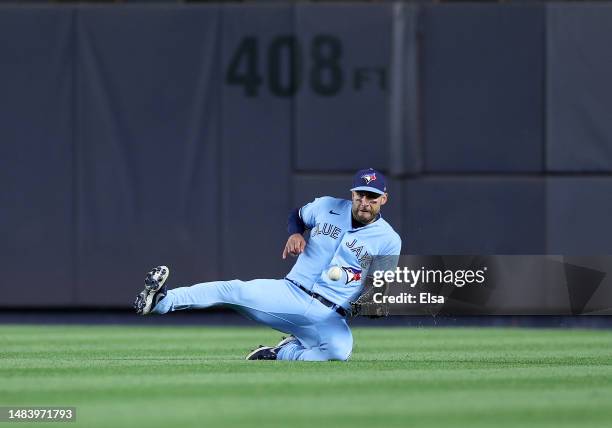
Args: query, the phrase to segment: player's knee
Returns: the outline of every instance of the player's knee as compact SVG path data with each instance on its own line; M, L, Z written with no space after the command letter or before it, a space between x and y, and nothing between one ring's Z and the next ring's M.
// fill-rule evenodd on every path
M351 355L352 351L352 341L349 343L339 344L335 346L328 348L326 352L329 360L345 361L349 359Z

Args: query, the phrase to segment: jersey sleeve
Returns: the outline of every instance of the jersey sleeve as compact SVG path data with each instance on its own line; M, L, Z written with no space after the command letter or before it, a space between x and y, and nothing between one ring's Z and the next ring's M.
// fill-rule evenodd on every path
M299 212L299 216L306 226L309 229L313 228L317 223L316 219L318 214L328 203L329 197L320 197L309 203L300 208Z
M368 270L368 276L372 276L374 271L382 271L395 270L399 262L399 258L401 251L401 239L397 234L386 248L373 258L370 268Z
M290 235L298 233L299 234L303 234L306 228L306 226L300 217L299 212L299 207L290 212L287 222L287 230Z

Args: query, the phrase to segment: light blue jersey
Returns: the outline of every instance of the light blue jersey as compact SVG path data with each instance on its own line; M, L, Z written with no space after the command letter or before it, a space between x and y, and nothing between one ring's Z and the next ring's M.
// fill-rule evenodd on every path
M351 201L330 197L320 197L300 208L300 217L310 231L310 237L305 249L287 276L291 280L346 308L350 307L349 302L356 299L362 291L366 275L374 256L379 260L385 260L382 264L376 263L376 269L395 269L401 249L401 238L382 217L367 225L357 228L352 227ZM327 272L331 266L341 266L343 274L340 280L334 281L328 277Z
M354 229L352 225L351 201L322 196L300 209L301 219L310 230L310 240L286 279L258 279L250 281L233 280L208 282L168 290L165 298L161 299L153 309L152 313L163 314L184 309L203 309L216 306L226 306L238 311L256 321L294 336L282 346L277 346L277 359L314 361L347 360L352 352L353 338L345 316L299 288L298 284L347 309L350 301L354 299L361 293L367 270L395 269L401 249L401 240L389 224L381 218L365 226ZM337 281L332 281L327 274L328 269L333 265L342 267L342 277ZM373 180L371 173L367 178Z

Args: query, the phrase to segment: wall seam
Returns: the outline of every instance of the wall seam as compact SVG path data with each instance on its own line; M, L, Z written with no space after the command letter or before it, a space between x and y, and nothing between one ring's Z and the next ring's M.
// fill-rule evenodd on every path
M78 56L77 39L77 30L78 10L75 6L71 12L71 47L70 51L71 57L71 99L70 104L71 112L70 114L72 123L71 130L72 158L72 214L73 218L72 257L73 264L72 269L72 303L76 305L79 299L78 285L79 277L79 243L80 239L79 202L79 189L78 182L79 172L78 127L79 118L77 105L78 101L78 71L77 60Z

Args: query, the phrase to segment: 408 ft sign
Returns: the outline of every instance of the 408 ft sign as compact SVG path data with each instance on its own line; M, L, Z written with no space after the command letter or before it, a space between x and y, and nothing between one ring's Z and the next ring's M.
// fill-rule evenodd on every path
M280 97L293 97L306 83L315 94L328 97L338 95L347 82L358 92L368 86L374 85L381 90L386 90L387 82L386 69L382 67L354 67L349 70L343 69L343 49L341 41L335 36L323 34L313 36L305 53L301 42L294 35L284 35L273 38L265 48L265 61L263 71L260 65L260 41L255 37L243 37L232 56L226 71L225 80L227 84L241 86L247 98L259 96L261 86L266 83L271 94ZM308 55L308 70L304 66L304 55Z

